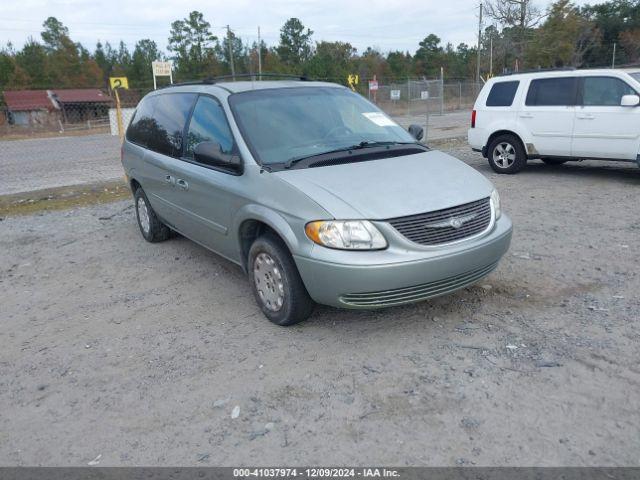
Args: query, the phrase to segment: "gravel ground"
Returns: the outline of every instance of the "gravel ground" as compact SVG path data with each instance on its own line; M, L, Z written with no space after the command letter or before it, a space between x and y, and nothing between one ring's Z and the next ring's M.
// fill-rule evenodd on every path
M256 307L241 269L181 237L154 246L143 241L136 227L131 200L0 221L0 285L3 291L0 363L0 465L84 465L99 456L99 465L377 464L388 465L637 465L640 461L640 302L638 193L640 168L592 162L551 168L535 162L516 176L495 176L483 160L461 145L451 150L494 181L516 226L511 249L497 270L479 284L449 296L411 306L372 312L353 312L320 307L309 321L287 329L268 324Z

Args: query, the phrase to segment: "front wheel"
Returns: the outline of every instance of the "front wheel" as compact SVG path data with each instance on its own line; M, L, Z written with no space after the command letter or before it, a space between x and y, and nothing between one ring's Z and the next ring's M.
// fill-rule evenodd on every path
M525 151L519 139L512 135L507 134L498 136L491 141L488 150L488 160L491 167L497 173L511 174L516 173L523 169L526 165L527 160Z
M264 315L272 322L281 326L287 326L303 321L311 315L315 306L306 289L291 255L286 246L279 238L271 234L266 234L259 237L252 245L249 253L248 264L250 282L256 300Z

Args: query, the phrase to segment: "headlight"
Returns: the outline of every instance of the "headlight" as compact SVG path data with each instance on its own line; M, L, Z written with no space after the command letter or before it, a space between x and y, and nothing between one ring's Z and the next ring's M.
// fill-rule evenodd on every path
M308 223L305 228L305 232L310 239L316 243L323 246L336 249L361 250L370 250L383 249L387 247L387 243L384 237L372 223L366 220L358 221L316 221Z
M493 207L495 214L495 219L497 220L501 215L501 210L500 197L497 191L497 190L494 189L491 193L490 198L491 203Z

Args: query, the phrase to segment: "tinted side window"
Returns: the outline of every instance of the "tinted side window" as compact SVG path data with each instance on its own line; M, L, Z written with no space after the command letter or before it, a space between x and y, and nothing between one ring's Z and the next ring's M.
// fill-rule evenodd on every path
M234 141L223 109L219 103L211 97L201 96L198 100L193 112L188 131L187 138L187 143L186 156L193 159L193 151L198 144L205 141L212 141L220 144L223 153L231 153L234 145Z
M185 124L191 110L196 94L189 94L177 93L175 94L165 94L156 96L156 105L153 114L153 123L147 144L150 149L162 154L175 157L182 156L182 141Z
M511 106L519 85L519 81L509 81L507 82L499 82L494 84L491 89L487 98L486 105L488 107L502 107Z
M583 105L588 106L620 106L621 102L622 96L637 94L628 84L618 78L610 77L585 77L583 80Z
M142 146L146 146L151 132L154 128L153 113L156 97L146 97L138 105L134 115L126 133L126 137L129 141Z
M567 106L576 104L577 78L573 77L565 77L563 78L549 78L532 80L529 89L526 99L526 105L531 106Z

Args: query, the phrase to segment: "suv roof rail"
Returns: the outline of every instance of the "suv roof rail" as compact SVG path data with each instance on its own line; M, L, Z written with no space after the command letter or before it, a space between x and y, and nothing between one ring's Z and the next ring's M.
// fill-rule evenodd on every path
M167 88L177 86L200 85L210 85L219 82L217 81L240 78L248 78L277 77L289 79L294 79L302 81L309 81L308 77L304 75L285 74L275 73L264 73L260 74L252 73L246 74L224 75L222 76L210 77L200 80L187 81L166 85L159 88Z
M578 70L574 67L560 67L556 68L550 68L532 69L522 70L520 71L503 73L497 76L507 76L520 74L549 72L562 71L573 71Z

